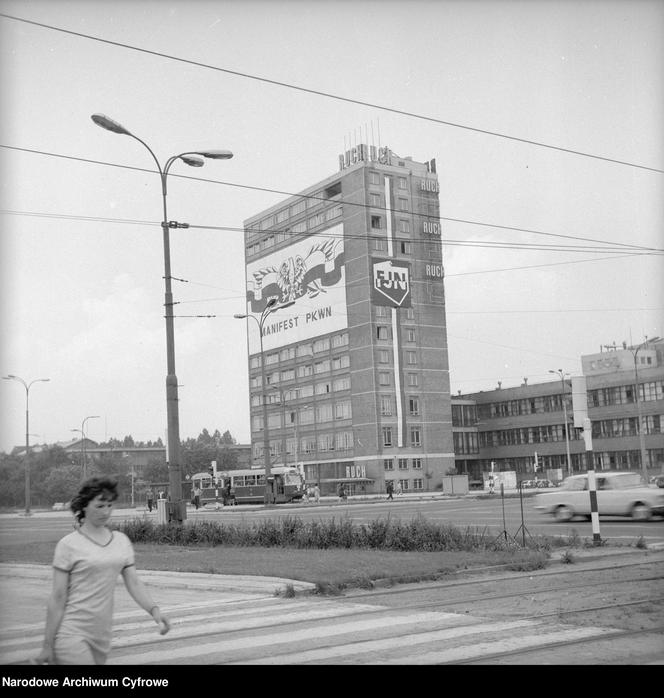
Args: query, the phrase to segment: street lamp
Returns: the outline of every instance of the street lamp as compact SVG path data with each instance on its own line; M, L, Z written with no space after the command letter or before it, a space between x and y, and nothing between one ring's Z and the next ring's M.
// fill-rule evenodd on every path
M562 369L556 370L549 370L549 373L557 374L560 376L562 385L562 399L564 418L565 437L568 474L572 475L572 470L569 441L569 428L567 416L565 386L565 377L569 377L570 374L564 373Z
M82 436L81 447L81 477L84 482L87 478L86 458L85 441L86 438L85 433L85 424L88 419L97 418L101 418L97 414L92 416L88 416L84 418L81 424L81 429L70 429L73 431L80 432Z
M234 319L241 319L250 318L257 322L259 333L261 365L261 386L262 392L261 397L262 403L264 444L265 482L264 505L271 505L274 501L274 495L273 488L270 482L271 477L270 454L270 445L269 436L265 365L265 360L263 344L263 326L266 318L271 314L279 310L292 306L295 301L291 301L281 304L277 304L277 298L271 298L267 303L260 316L260 319L254 315L248 314L235 314Z
M94 123L104 129L114 133L130 136L143 145L154 159L160 176L162 188L163 218L162 222L164 259L166 340L167 344L167 367L166 388L167 410L167 452L171 498L174 508L171 512L172 518L180 522L186 518L186 509L182 501L182 494L177 379L175 371L175 353L173 307L171 284L170 246L169 233L170 228L188 228L188 224L168 220L167 207L167 176L171 166L177 159L192 167L201 167L205 162L196 155L211 159L229 159L233 157L233 152L226 150L211 150L189 151L170 157L162 168L152 149L143 141L117 122L102 114L97 113L90 116Z
M31 514L30 505L30 468L29 431L29 390L32 385L37 382L50 382L49 378L34 379L30 383L26 383L21 377L9 374L3 377L4 380L14 380L20 382L25 387L26 393L26 434L25 473L25 515L28 516Z
M646 336L646 341L635 349L631 348L628 350L633 354L635 378L635 398L637 407L638 429L641 458L641 463L642 475L644 479L644 483L648 485L648 472L646 463L647 457L647 453L645 445L645 425L643 421L638 372L638 368L637 359L638 353L642 348L647 347L648 341Z

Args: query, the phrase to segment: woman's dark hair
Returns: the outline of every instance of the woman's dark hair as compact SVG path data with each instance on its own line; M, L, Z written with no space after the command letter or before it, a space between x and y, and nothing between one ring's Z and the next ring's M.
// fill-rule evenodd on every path
M85 481L81 486L78 493L71 499L70 508L80 524L84 520L85 514L84 510L90 502L98 496L103 494L103 499L111 502L116 500L118 496L117 485L117 481L109 477L92 477Z

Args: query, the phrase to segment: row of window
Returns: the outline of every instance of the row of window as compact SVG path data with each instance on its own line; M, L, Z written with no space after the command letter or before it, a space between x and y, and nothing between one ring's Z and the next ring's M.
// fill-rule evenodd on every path
M420 426L414 426L410 425L408 429L409 443L408 445L414 447L418 447L422 446L422 434ZM395 428L391 426L382 426L382 442L384 447L391 447L395 445L393 439L394 430Z
M351 429L346 431L332 432L317 435L305 436L299 439L293 438L270 440L270 456L277 457L286 454L286 456L299 457L305 454L332 452L345 452L353 450L353 433ZM255 442L253 448L253 457L261 460L264 456L264 442Z
M488 448L501 446L565 441L565 432L564 425L548 425L540 426L519 428L482 432L479 435L481 448ZM570 430L569 439L573 440L581 437L577 434L575 430Z
M393 405L396 398L392 395L381 395L379 396L380 410L380 414L383 416L391 416L393 413ZM407 399L408 411L411 416L420 416L420 401L419 397L413 396L409 396Z
M294 426L305 426L315 424L323 424L333 421L352 418L351 400L333 402L327 402L314 406L307 405L299 407L296 411L292 411L287 414L280 411L268 414L268 429L282 428L282 418L285 422L285 427ZM262 414L255 414L251 419L252 431L261 431L263 427L263 418Z
M409 470L409 458L397 458L397 465L399 470ZM390 458L383 460L384 471L393 471L395 468L395 459ZM410 468L417 470L422 470L422 458L412 458L410 461Z
M592 434L593 438L617 438L627 436L634 436L639 434L639 421L638 417L629 417L631 418L614 419L594 421L592 424ZM642 418L645 425L644 434L662 434L661 428L664 421L664 415L649 415Z
M378 324L380 325L376 325L376 338L380 340L387 340L392 339L392 334L391 327ZM416 342L416 331L414 327L405 327L403 333L406 342Z
M396 483L393 481L386 480L386 484L391 481L396 491L397 489L397 483L400 488L402 492L415 491L420 491L424 489L423 484L423 480L420 478L416 478L411 481L407 479L399 479Z
M473 432L453 432L454 454L472 454L479 453L479 445L478 434Z
M588 391L588 407L596 407L623 404L630 404L636 402L636 393L634 384L591 390ZM664 399L664 381L652 381L639 384L639 401L651 401Z
M482 419L562 411L562 394L525 398L477 405L478 418ZM635 384L629 384L620 386L588 390L588 407L598 407L610 405L627 404L636 403ZM664 400L664 381L651 381L639 384L639 400L644 401ZM571 396L565 395L567 410L571 409Z
M266 354L265 365L272 365L281 361L289 361L298 358L312 356L315 354L330 350L348 346L349 342L349 336L347 332L317 339L315 341L303 343L296 346L285 347L279 351ZM260 354L250 358L250 368L260 368L261 362Z
M478 421L476 405L462 405L456 404L452 400L452 425L455 427L471 427L476 426Z

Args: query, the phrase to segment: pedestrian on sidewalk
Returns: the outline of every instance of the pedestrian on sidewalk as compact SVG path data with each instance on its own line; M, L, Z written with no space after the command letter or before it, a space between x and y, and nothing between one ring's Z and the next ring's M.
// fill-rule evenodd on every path
M387 500L393 500L394 485L392 480L388 480L386 484L387 498Z
M149 513L150 512L152 511L154 504L154 494L153 489L149 488L146 493L146 502Z
M170 630L170 621L160 610L136 572L133 547L125 533L106 527L118 494L116 480L104 477L94 477L85 481L69 505L77 520L75 530L64 537L56 544L53 561L53 588L47 604L45 636L42 649L34 662L38 664L77 665L104 665L110 650L112 630L114 591L118 575L122 575L126 588L137 604L150 614L162 635Z
M316 483L313 490L313 494L316 505L320 502L320 488L318 484L319 483Z
M200 506L200 499L202 492L201 488L196 484L193 489L193 503L195 507L196 510L198 510Z

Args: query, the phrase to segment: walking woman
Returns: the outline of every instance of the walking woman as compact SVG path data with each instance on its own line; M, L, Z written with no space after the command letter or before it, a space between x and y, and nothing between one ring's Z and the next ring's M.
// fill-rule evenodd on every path
M126 534L106 527L118 495L116 480L96 476L85 481L70 504L77 521L76 529L56 543L53 562L53 588L47 604L46 626L43 648L34 662L61 665L105 664L110 649L115 584L120 573L130 595L153 619L162 635L170 630L170 621L153 601L147 589L137 575L132 544Z

